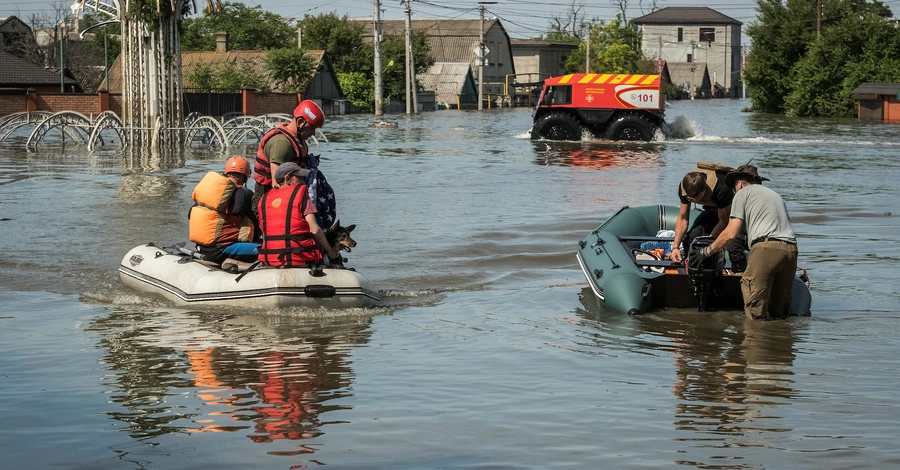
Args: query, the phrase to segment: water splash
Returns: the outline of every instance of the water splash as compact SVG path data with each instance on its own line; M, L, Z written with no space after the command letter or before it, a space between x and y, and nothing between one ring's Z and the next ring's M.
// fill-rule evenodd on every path
M695 122L682 115L678 115L672 123L664 123L661 129L666 139L688 139L702 135L702 131L699 125Z

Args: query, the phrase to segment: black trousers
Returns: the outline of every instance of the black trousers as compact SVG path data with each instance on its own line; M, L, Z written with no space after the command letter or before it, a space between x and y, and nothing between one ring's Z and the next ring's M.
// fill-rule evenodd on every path
M682 253L689 253L690 247L694 238L701 236L709 236L719 221L718 210L714 209L704 209L702 213L698 216L686 235L683 240ZM747 263L747 242L746 235L742 233L737 237L726 247L732 266L732 271L737 272L742 272L746 269Z

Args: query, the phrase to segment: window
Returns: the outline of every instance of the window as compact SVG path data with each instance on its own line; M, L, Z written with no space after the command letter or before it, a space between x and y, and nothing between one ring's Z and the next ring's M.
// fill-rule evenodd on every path
M543 104L557 105L564 104L571 104L572 100L571 85L564 86L552 86L548 87L544 95Z
M677 30L677 42L683 42L683 28L679 27Z
M693 62L693 55L691 54L687 54L687 60L685 60L689 63Z
M699 37L699 42L705 42L709 43L711 42L715 42L715 28L700 28Z

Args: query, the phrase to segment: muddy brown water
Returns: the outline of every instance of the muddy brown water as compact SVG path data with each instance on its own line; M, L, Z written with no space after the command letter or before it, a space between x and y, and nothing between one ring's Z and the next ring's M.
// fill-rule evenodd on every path
M740 113L747 101L675 102L666 115L681 135L699 130L695 137L632 145L597 142L558 143L529 141L530 111L443 112L397 117L399 129L369 129L370 116L335 117L326 126L329 141L313 147L338 195L340 220L358 225L349 264L373 279L386 296L384 308L340 312L183 309L123 287L115 271L126 250L145 242L169 243L186 239L190 191L207 170L218 170L227 156L199 150L170 158L123 158L119 152L45 146L30 154L13 143L0 148L0 220L0 239L7 254L0 261L0 399L2 468L344 468L851 468L888 468L900 465L897 354L900 344L900 198L895 181L900 180L900 127L843 120L792 119ZM766 323L744 321L741 312L658 311L633 318L597 309L574 257L576 243L622 205L674 203L677 181L699 160L739 164L751 159L787 201L799 239L801 264L812 278L813 317Z

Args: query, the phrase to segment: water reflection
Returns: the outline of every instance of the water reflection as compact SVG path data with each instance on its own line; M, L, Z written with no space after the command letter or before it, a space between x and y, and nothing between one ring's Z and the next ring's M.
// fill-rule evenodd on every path
M371 316L303 317L288 315L273 316L214 312L196 312L173 310L131 311L120 309L110 315L94 322L90 328L102 333L101 345L108 351L104 357L109 371L104 384L110 391L110 402L121 404L121 409L108 413L112 418L123 423L131 437L145 442L169 433L241 432L254 442L311 439L323 434L323 413L348 408L333 401L349 395L353 374L348 358L351 348L369 342ZM300 444L287 449L269 451L274 455L294 455L315 452L311 447Z
M782 407L792 404L790 400L795 396L793 370L798 321L761 322L748 320L739 312L703 312L671 309L661 312L632 317L599 309L594 302L593 294L585 288L581 294L581 303L586 309L577 311L584 327L603 332L594 336L597 348L611 347L643 353L654 350L661 352L672 359L675 372L671 390L677 400L674 412L674 429L690 433L678 440L695 443L700 447L717 448L735 445L751 445L742 442L747 436L788 431L782 418L786 415ZM722 468L708 463L679 462L711 468Z
M600 170L612 167L627 168L655 168L660 166L660 144L636 143L621 143L617 144L593 142L569 142L531 141L533 147L536 154L535 163L544 166L569 166Z

